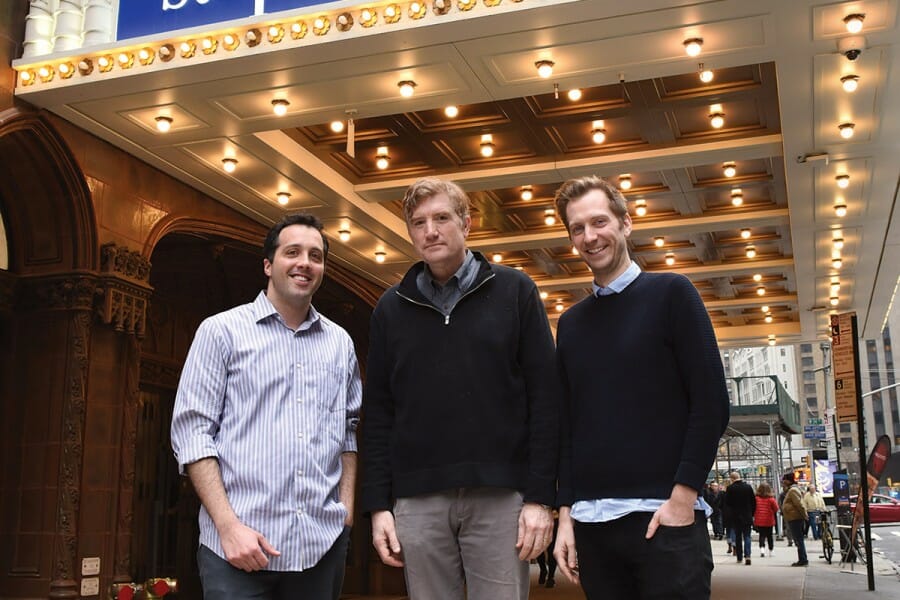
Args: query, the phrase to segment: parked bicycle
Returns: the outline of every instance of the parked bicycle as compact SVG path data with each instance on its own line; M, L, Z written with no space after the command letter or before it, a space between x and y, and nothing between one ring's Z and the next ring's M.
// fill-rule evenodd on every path
M834 540L829 520L828 511L823 511L819 514L818 519L819 529L821 533L821 537L823 556L827 563L831 565L834 548Z

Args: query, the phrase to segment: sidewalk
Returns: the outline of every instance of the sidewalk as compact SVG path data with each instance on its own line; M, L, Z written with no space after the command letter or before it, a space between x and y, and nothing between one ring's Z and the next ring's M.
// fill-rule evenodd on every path
M875 591L869 593L865 565L853 564L854 571L850 572L849 565L840 566L838 553L830 566L820 557L821 543L808 540L807 550L810 564L806 567L790 567L797 559L796 548L787 546L785 541L776 541L775 556L763 558L759 556L758 538L754 535L753 554L750 566L737 562L734 556L727 554L727 544L723 541L711 541L715 566L712 578L712 600L840 600L860 598L867 600L897 600L900 596L900 577L891 562L878 555L875 556ZM531 565L532 584L530 600L585 600L582 591L559 575L554 588L549 589L537 584L538 570L536 565ZM354 597L364 600L406 600L405 597L380 598L368 597Z

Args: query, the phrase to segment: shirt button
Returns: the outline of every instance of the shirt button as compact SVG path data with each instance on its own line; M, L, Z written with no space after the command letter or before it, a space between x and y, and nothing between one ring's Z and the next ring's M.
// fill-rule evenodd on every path
M304 434L302 433L304 432L299 432L298 435L298 439L302 439Z
M298 508L297 510L297 514L300 515L304 514L303 513L303 509L302 508Z
M303 399L301 398L297 398L297 402L299 403L302 403L303 401Z
M298 469L296 473L298 477L302 477L303 475L303 471Z

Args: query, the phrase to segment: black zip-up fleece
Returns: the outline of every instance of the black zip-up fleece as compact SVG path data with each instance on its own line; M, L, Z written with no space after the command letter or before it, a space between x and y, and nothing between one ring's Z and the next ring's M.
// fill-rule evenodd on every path
M363 406L361 508L366 512L392 508L393 498L414 496L459 487L496 487L520 490L526 502L554 503L558 448L558 404L560 391L554 356L554 345L545 311L534 282L520 271L490 263L476 251L479 273L447 318L422 295L415 281L425 263L414 264L399 285L386 290L372 314Z

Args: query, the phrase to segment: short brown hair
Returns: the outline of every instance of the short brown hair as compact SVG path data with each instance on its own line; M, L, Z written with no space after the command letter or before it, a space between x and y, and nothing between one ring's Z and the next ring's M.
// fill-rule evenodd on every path
M426 177L418 180L407 188L402 201L402 208L405 221L409 223L416 208L422 201L429 199L441 193L445 193L451 201L456 215L463 221L469 214L469 200L467 195L457 184L434 177Z
M596 189L603 191L606 195L609 201L611 211L620 221L624 221L624 217L628 214L626 200L619 190L612 184L597 176L583 176L583 177L571 179L563 183L556 192L554 200L557 212L568 230L569 226L568 216L566 211L568 203L579 199L591 190Z

